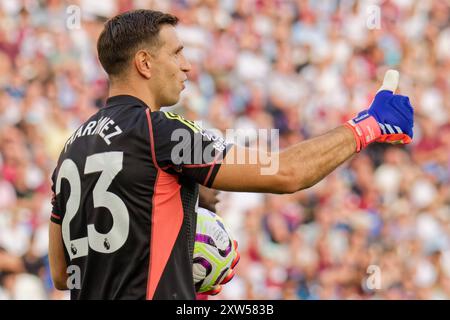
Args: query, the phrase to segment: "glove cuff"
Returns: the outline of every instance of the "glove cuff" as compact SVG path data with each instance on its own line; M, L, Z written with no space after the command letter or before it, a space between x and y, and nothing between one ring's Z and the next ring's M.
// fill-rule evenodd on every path
M356 142L356 152L360 153L359 152L366 147L371 143L377 140L381 135L381 130L375 118L366 111L362 111L364 112L359 113L357 117L348 121L343 125L351 129L354 134Z

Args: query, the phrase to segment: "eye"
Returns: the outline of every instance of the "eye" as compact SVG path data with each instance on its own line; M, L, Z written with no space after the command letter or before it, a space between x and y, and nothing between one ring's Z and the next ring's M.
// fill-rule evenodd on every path
M181 53L184 47L183 46L179 46L181 47L178 47L176 51L173 53L177 56L179 56Z

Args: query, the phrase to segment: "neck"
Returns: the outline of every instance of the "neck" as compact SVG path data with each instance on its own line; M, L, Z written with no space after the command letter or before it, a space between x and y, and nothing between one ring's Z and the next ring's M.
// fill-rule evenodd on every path
M130 84L110 83L109 97L120 95L130 95L140 99L141 100L146 103L147 106L153 111L157 111L161 108L156 102L154 97L152 93L147 89L149 88L144 88Z

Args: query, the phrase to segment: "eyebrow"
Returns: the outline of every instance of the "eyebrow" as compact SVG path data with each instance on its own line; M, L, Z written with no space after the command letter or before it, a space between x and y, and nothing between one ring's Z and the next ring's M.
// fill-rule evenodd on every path
M174 49L174 53L178 53L185 48L184 47L183 45L179 45L176 49L175 51Z

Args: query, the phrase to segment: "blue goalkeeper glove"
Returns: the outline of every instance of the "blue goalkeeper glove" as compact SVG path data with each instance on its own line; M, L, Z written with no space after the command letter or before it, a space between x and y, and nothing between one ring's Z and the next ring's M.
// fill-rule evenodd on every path
M385 75L384 81L382 86L376 95L369 109L362 111L354 118L346 123L345 125L353 131L357 144L357 152L359 152L373 142L389 143L394 144L407 144L411 143L413 137L414 115L414 111L411 105L408 97L394 94L399 82L399 73L394 70L388 70Z

